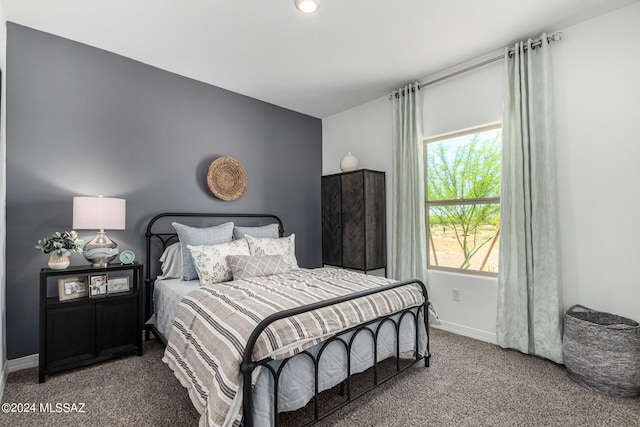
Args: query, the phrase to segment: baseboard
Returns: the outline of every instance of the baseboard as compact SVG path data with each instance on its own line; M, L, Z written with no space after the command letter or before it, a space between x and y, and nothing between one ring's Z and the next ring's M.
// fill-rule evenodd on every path
M37 367L39 362L38 354L28 356L11 360L7 360L2 369L2 372L0 378L0 401L2 398L7 379L9 374L13 372L28 368Z
M431 327L460 335L497 345L497 341L496 334L453 323L440 320L439 325L434 322L430 323L430 327Z
M0 379L0 401L2 401L4 389L8 375L7 368L7 363L5 362L2 367Z
M20 370L32 368L39 366L39 355L38 353L30 355L15 359L8 360L5 366L4 370L6 375ZM144 343L144 329L142 332L143 341Z
M26 356L19 358L8 360L6 364L6 369L8 374L14 372L21 370L40 366L39 365L39 354L31 354L33 355Z

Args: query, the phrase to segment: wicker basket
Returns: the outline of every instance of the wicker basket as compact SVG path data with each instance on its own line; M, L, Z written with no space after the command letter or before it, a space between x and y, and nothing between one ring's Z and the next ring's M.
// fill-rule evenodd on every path
M610 395L631 398L640 397L640 324L630 319L589 309L578 304L568 309L564 316L563 359L570 378L582 386Z

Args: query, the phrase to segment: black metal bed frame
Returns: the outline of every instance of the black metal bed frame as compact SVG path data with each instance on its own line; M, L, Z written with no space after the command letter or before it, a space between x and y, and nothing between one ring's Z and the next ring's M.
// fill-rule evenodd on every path
M276 427L279 425L278 414L278 384L280 375L286 365L292 358L285 359L277 370L268 364L272 358L267 358L257 362L253 362L252 355L255 344L261 333L270 325L279 320L300 314L404 286L417 285L421 288L425 300L421 308L411 307L389 315L377 318L344 331L322 343L316 357L308 351L304 351L292 357L304 355L310 358L314 365L315 375L315 387L313 400L314 414L313 420L305 425L311 425L323 419L414 365L419 359L424 359L425 367L429 366L430 355L429 348L428 313L428 294L425 286L420 280L410 280L394 283L380 287L275 313L267 317L259 323L250 336L243 355L243 360L241 364L241 371L243 375L243 411L244 427L253 427L253 419L252 408L253 404L252 375L253 370L259 366L267 368L274 378L274 413ZM320 415L319 411L319 397L318 380L320 359L326 348L335 341L343 344L347 355L347 377L342 386L346 383L347 399ZM374 378L374 385L354 396L352 392L351 357L351 347L357 336L363 332L369 333L373 340L374 362L373 366ZM380 380L378 375L377 344L378 335L381 329L388 321L395 325L396 339L396 368L395 373ZM415 329L415 341L414 354L415 360L401 368L400 345L400 327L405 316L413 317ZM423 313L427 344L424 356L419 355L419 316ZM351 332L355 332L347 342L342 336ZM379 321L374 333L368 326ZM400 316L397 321L392 318L396 316Z
M157 233L152 231L154 224L163 218L171 217L176 218L224 218L229 219L236 218L253 219L251 218L273 219L278 223L279 235L282 237L284 233L283 222L278 216L270 214L256 214L194 213L161 213L152 218L149 222L145 234L146 245L145 272L145 277L144 281L145 291L145 340L149 340L151 331L157 339L166 347L167 342L154 325L150 325L146 323L154 313L153 300L153 293L155 278L153 278L152 261L152 242L155 239L161 243L161 253L171 244L178 241L178 236L176 231Z
M253 427L253 404L252 373L258 367L264 367L273 375L274 383L274 425L279 426L278 406L279 378L288 362L295 356L308 356L314 364L315 378L313 404L313 419L306 426L314 424L330 415L411 367L420 360L424 359L425 368L429 366L431 354L429 348L428 308L429 302L426 286L418 279L392 283L391 284L275 313L262 320L253 331L248 340L240 367L243 378L243 426ZM344 331L323 342L316 356L306 350L283 361L277 370L269 364L273 358L268 358L253 362L252 357L253 349L261 333L274 322L300 314L404 286L419 286L425 299L421 306L407 308L395 313L374 319ZM326 412L320 413L319 406L320 391L318 383L320 359L327 347L336 341L344 346L347 357L347 376L341 385L341 394L346 389L346 399ZM151 240L155 238L160 240L163 250L171 243L177 239L177 233L152 233L152 226L160 219L165 217L238 218L273 218L278 222L280 236L284 235L282 222L276 215L264 214L165 213L155 216L149 223L145 234L146 240L146 272L145 276L146 300L146 321L153 315L153 284L151 264ZM358 394L353 394L351 367L351 348L357 336L364 332L371 336L373 343L373 368L374 384ZM396 334L396 361L395 372L380 380L378 369L378 350L377 339L381 328L389 322L393 323ZM400 329L402 322L407 315L414 320L415 332L414 360L401 368L400 339ZM423 356L419 355L419 315L423 316L426 338L426 348ZM147 325L145 333L148 340L150 329L159 341L166 343L154 325ZM378 323L374 332L369 326ZM344 335L354 332L347 341Z

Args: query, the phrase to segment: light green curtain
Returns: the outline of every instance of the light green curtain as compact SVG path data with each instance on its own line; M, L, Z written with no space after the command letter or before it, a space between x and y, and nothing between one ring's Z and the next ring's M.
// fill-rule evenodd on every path
M505 53L506 87L504 97L501 208L501 226L498 289L497 338L500 346L543 357L562 364L562 314L559 230L556 186L554 125L549 48L546 34L541 35L542 46L532 47L533 40L515 45L515 54L509 57L509 48Z
M392 94L393 122L393 177L392 254L391 264L393 277L397 280L416 278L426 283L426 255L425 204L425 190L422 125L423 115L423 94L417 83L405 86Z

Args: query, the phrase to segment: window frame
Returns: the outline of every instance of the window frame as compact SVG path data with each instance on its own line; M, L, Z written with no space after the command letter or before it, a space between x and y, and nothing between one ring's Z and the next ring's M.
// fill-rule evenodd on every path
M471 275L476 275L494 277L498 277L498 272L492 272L451 267L434 265L430 265L431 246L429 222L429 207L437 206L456 205L473 205L496 204L500 205L500 197L480 198L456 199L429 201L428 188L428 171L427 144L437 142L462 136L503 128L502 122L495 122L487 124L472 127L423 139L423 152L425 200L425 227L427 240L426 244L427 262L427 268L431 270L443 271ZM501 230L499 225L498 232Z

